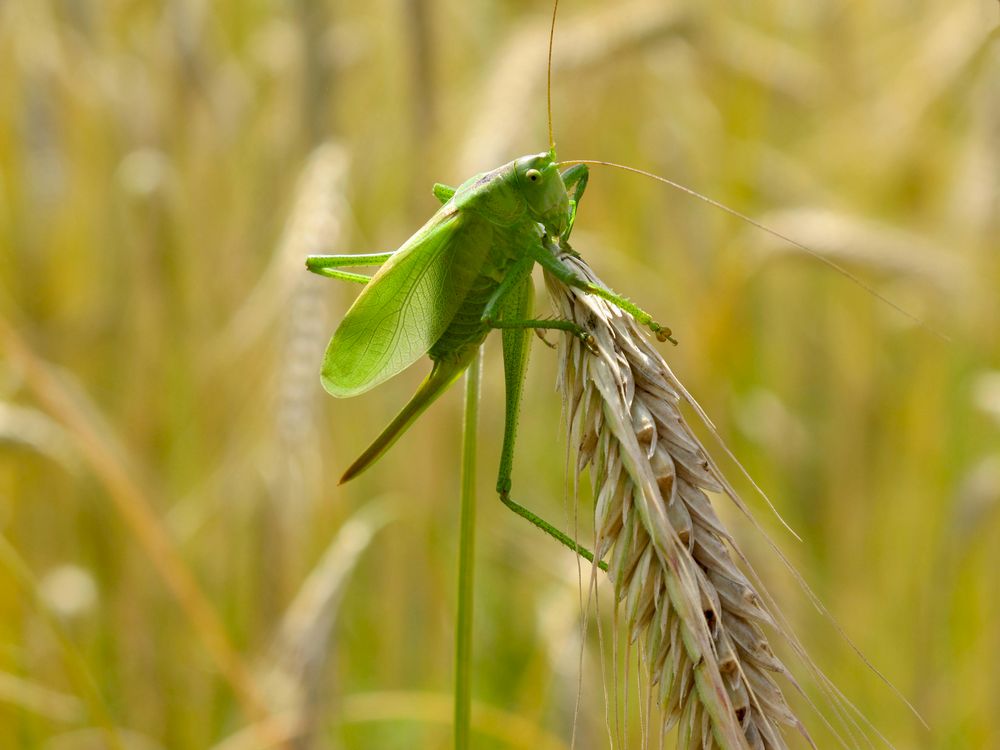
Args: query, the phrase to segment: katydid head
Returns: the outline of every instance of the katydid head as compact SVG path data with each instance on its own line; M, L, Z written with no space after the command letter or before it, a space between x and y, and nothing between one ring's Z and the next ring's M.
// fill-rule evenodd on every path
M515 178L524 198L531 217L542 224L555 235L560 235L566 228L569 216L569 197L559 172L558 165L551 151L519 158L514 163Z

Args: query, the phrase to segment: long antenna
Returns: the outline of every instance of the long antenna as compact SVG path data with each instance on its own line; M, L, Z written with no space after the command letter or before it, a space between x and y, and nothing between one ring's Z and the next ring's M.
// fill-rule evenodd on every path
M870 285L839 264L801 242L779 232L724 204L679 183L644 170L616 163L598 160L570 160L560 162L560 166L580 164L589 164L612 167L651 178L698 199L746 222L758 229L790 244L823 263L867 292L883 303L941 340L950 343L952 339L933 328L924 321L881 294Z
M552 67L554 36L557 13L559 4L559 0L554 0L549 35L547 62L547 105L548 133L550 149L554 155L555 149L552 109Z

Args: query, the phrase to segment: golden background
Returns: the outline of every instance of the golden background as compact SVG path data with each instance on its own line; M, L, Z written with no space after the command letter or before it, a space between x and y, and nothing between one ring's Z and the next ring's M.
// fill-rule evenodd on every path
M359 399L334 402L318 386L323 346L358 287L306 275L305 254L394 249L436 209L430 189L546 147L544 68L549 8L544 1L6 0L0 17L0 748L245 748L301 730L300 747L448 748L456 569L461 388L438 402L371 473L342 488L335 479L417 386L424 363ZM926 731L815 610L753 532L726 507L725 515L820 665L897 748L998 748L1000 692L1000 58L995 2L767 2L716 4L564 0L556 36L553 101L559 156L613 160L670 176L806 243L927 323L921 327L822 264L719 211L641 177L594 167L574 242L603 279L671 325L681 345L661 350L805 543L784 532L744 480L737 486L849 635L930 722ZM504 411L499 346L488 341L481 426L474 681L476 747L568 748L580 681L578 569L565 551L504 509L492 495ZM519 434L513 497L569 528L555 354L536 342ZM593 622L584 652L577 748L609 747L601 651ZM818 715L795 703L822 747L833 746ZM632 689L628 745L640 748L641 725ZM612 626L606 597L601 616L606 668Z

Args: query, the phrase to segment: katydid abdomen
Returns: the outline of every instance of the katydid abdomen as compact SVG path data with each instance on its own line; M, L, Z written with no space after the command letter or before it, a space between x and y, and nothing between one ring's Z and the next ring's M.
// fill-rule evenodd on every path
M468 366L478 349L495 325L486 314L492 302L497 299L505 279L509 279L511 273L525 267L523 251L519 251L519 228L493 226L490 232L480 231L477 236L490 235L489 245L468 245L457 250L446 275L448 284L438 291L447 295L447 289L467 289L444 331L427 352L433 363L431 372L408 402L365 451L344 473L340 482L345 482L356 476L377 461L409 427L455 380ZM474 214L463 218L468 223L489 221L468 208ZM445 206L442 211L449 211L451 206Z

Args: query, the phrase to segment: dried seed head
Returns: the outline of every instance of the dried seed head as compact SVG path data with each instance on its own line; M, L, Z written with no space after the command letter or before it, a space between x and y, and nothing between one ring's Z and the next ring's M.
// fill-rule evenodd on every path
M772 675L781 674L795 682L769 646L761 625L776 626L773 618L733 556L742 557L712 507L706 492L732 491L682 417L678 406L687 393L632 318L605 301L545 276L557 312L590 330L599 354L593 355L576 337L564 337L560 350L560 386L566 402L578 473L589 467L595 500L596 551L609 561L609 572L630 641L640 642L668 726L680 722L678 748L785 748L780 726L794 727L808 739L808 733L788 705ZM568 252L560 259L585 279L601 284L583 260Z

